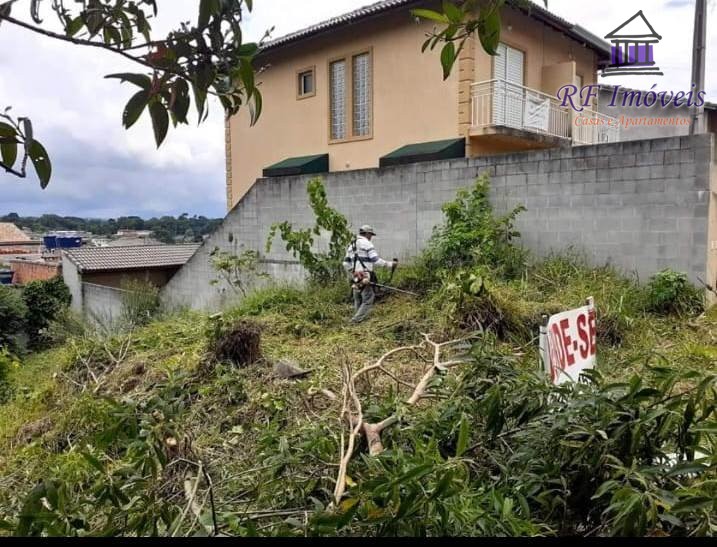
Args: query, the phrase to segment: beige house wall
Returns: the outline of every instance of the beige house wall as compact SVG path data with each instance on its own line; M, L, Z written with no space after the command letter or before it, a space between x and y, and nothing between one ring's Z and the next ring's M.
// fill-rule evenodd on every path
M539 22L516 9L506 8L502 14L502 22L501 41L510 46L522 51L525 55L524 86L548 93L554 93L554 82L544 82L543 77L543 67L574 61L576 74L583 76L583 85L589 85L597 82L597 58L593 50L571 39L561 32ZM491 80L493 76L493 58L481 48L477 48L475 77L477 82ZM570 79L561 85L571 83Z
M418 24L406 13L385 15L374 21L352 26L347 30L299 43L265 58L270 65L260 77L264 108L259 121L254 127L249 127L247 111L242 112L231 120L231 176L232 186L230 207L238 201L261 175L263 168L289 157L329 153L331 171L376 167L380 157L408 143L454 138L458 136L458 70L444 83L438 52L421 54L421 46L432 25L425 23ZM328 109L328 63L331 59L360 52L369 49L373 52L373 137L368 139L329 144ZM316 95L297 100L297 71L312 66L316 69Z
M246 108L230 120L227 135L227 200L229 209L235 205L262 174L262 169L290 157L329 153L331 171L376 167L380 157L406 144L468 136L470 127L471 105L471 83L492 79L492 59L475 40L470 41L450 77L443 81L438 51L421 53L421 46L434 24L426 21L418 23L405 10L358 23L326 35L308 39L268 53L262 61L267 67L260 77L264 108L260 119L254 127L250 127ZM574 62L576 73L582 76L585 85L596 82L597 61L594 52L553 29L512 8L505 8L501 41L526 52L525 86L544 91L554 91L555 82L543 82L543 66ZM329 143L328 110L328 65L330 60L368 50L372 52L373 80L373 106L372 135L368 138L338 143ZM310 97L297 99L297 72L315 66L316 94ZM502 142L494 145L484 143L469 149L470 155L511 151L513 145Z

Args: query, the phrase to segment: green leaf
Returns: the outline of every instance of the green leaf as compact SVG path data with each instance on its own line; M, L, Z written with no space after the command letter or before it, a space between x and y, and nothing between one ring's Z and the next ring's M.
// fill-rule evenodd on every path
M337 529L341 529L348 524L356 513L359 507L359 499L347 499L342 501L339 507L341 514L336 523Z
M446 16L451 22L456 23L460 23L463 18L463 12L450 0L443 0L443 10Z
M66 35L71 37L78 33L84 25L84 22L82 16L77 16L68 23L65 30L66 31Z
M426 9L412 9L411 14L416 17L434 21L439 23L448 24L449 20L446 15L432 10Z
M149 109L152 122L156 145L159 149L167 134L169 123L169 117L166 109L162 103L155 101L149 105Z
M174 100L171 106L171 110L176 119L180 123L187 124L187 114L190 106L189 87L187 82L182 79L178 79L173 85Z
M467 415L464 413L462 416L461 421L459 427L459 431L456 449L456 457L462 456L465 452L468 446L469 434L469 424Z
M0 122L0 137L14 137L16 136L16 132L15 128L8 124L3 122Z
M456 51L453 42L448 42L443 46L441 53L441 64L443 68L443 79L446 80L450 75L451 71L456 59Z
M123 112L122 121L124 128L128 129L134 125L144 110L149 100L149 91L143 90L136 93L128 102Z
M484 50L491 55L496 55L498 46L500 41L501 21L499 10L495 9L482 16L479 21L478 33L481 44Z
M52 167L50 159L43 145L38 140L33 140L28 149L28 155L34 167L41 184L41 188L45 189L49 183L52 172Z
M711 508L716 501L710 497L693 497L682 500L671 507L671 513L684 513L698 511L698 510Z
M0 156L4 165L10 168L12 168L17 158L17 142L4 142L0 144Z
M256 90L253 96L253 102L249 104L250 112L251 124L252 126L256 124L261 114L263 102L262 95Z
M152 83L151 79L148 75L136 73L116 73L105 76L105 78L110 79L112 78L119 79L123 82L127 81L132 83L145 90L149 91L151 87Z
M702 473L709 470L709 466L694 462L687 462L678 464L671 468L667 474L668 477L684 475L691 474L697 474Z
M199 16L198 23L200 28L206 27L208 24L211 16L216 14L220 8L219 0L201 0L199 10Z

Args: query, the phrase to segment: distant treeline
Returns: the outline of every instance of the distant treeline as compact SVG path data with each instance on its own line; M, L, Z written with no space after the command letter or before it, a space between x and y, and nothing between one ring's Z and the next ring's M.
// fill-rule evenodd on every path
M191 217L185 213L178 217L166 216L146 220L136 216L131 216L107 219L88 219L76 217L47 214L37 217L23 217L15 213L10 213L4 216L0 216L0 222L11 222L21 228L29 228L35 232L42 233L52 231L83 231L90 232L98 236L111 236L119 230L152 230L154 238L162 242L171 243L179 240L187 242L201 241L203 236L214 231L223 219L212 219L195 215Z

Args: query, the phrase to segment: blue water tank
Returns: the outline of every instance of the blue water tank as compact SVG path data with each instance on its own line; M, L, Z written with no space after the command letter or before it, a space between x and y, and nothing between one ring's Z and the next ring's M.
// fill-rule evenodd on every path
M10 270L0 270L0 285L11 285L14 277L14 271Z
M56 240L57 242L57 247L61 249L78 248L82 246L82 238L78 236L57 236Z
M43 243L46 249L51 250L55 250L57 247L57 237L52 234L48 234L50 235L45 235L43 238Z

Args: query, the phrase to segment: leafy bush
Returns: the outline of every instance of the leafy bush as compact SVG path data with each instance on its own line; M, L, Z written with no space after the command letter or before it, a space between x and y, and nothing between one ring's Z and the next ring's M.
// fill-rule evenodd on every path
M353 237L349 228L349 224L345 216L329 206L324 186L321 178L313 178L308 184L309 203L316 218L316 223L314 227L295 231L289 222L284 222L272 225L267 242L266 251L270 251L274 238L278 232L286 245L286 250L292 254L308 272L313 281L321 283L344 278L345 274L342 266L342 262L346 250ZM314 246L316 238L321 235L323 231L329 231L329 241L328 252L317 252Z
M6 347L13 348L18 346L18 336L23 333L26 326L28 311L27 307L20 293L17 289L0 285L0 347Z
M481 175L471 189L462 189L458 191L456 199L445 204L442 208L445 218L444 224L436 228L425 254L426 267L431 270L448 270L471 265L486 266L500 275L508 277L514 277L524 272L526 253L514 245L513 241L521 235L514 228L515 219L519 213L525 210L521 205L503 217L496 217L489 200L489 179L487 175Z
M148 324L156 315L160 309L159 289L154 285L150 283L137 280L130 280L123 283L122 287L123 291L121 313L121 322L125 325L131 328Z
M61 309L45 330L44 334L44 338L50 346L54 346L65 343L69 339L73 337L81 337L87 329L87 325L82 315L68 308Z
M652 276L646 288L647 294L647 311L659 314L688 314L700 311L703 307L703 300L699 290L692 286L689 282L686 274L666 269Z
M246 250L238 255L215 248L210 254L211 265L218 275L224 281L232 288L235 293L247 296L247 282L253 278L262 277L268 277L267 274L258 270L259 264L259 254L253 250ZM210 281L212 285L217 285L220 279Z
M44 331L57 316L64 310L68 308L71 302L71 293L61 277L58 276L50 280L34 281L27 284L23 290L23 298L28 309L26 329L32 345L38 347L44 340Z

